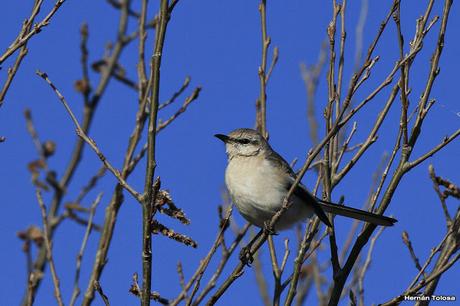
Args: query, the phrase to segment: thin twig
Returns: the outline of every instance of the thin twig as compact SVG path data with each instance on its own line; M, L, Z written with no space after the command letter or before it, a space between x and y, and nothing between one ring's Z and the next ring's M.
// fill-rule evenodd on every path
M99 281L96 281L94 284L94 288L98 293L103 301L105 305L106 306L110 306L110 304L108 298L104 293L101 286L100 285Z
M368 269L370 265L375 244L377 240L385 228L384 227L380 227L380 228L376 233L371 239L366 259L364 264L361 270L359 271L358 284L359 291L358 294L360 301L359 300L359 305L364 305L364 278Z
M44 18L42 21L34 25L31 30L26 33L19 35L15 40L8 48L0 57L0 64L1 64L18 49L25 45L28 41L28 40L41 31L45 27L49 25L52 18L66 0L58 0L48 14ZM38 13L40 9L42 0L39 5L34 8L35 16L34 13L30 17L35 17ZM26 22L33 23L33 18L31 18Z
M63 95L59 91L56 87L51 81L48 77L47 74L37 70L37 74L48 83L64 106L76 127L76 133L91 147L108 170L116 177L119 182L128 192L132 194L135 199L140 202L142 201L141 196L138 192L131 187L123 178L118 170L114 168L97 146L94 140L89 137L84 131L80 125Z
M14 65L8 69L7 78L0 93L0 108L3 103L3 101L10 86L24 58L28 54L27 41L21 48L20 52L16 58ZM43 3L43 0L34 0L34 3L30 17L24 22L21 30L16 40L18 40L29 32L34 22L35 18L39 12L41 7Z
M90 100L90 95L92 90L89 75L88 61L89 53L87 45L88 41L89 32L88 25L85 23L81 25L80 31L81 39L80 44L81 56L82 78L75 83L75 87L78 91L82 93L85 104L88 105Z
M184 82L180 88L175 92L173 94L168 100L164 102L159 105L159 110L160 110L175 102L180 95L187 89L190 83L191 79L191 77L189 76L187 76L184 81Z
M156 29L156 33L154 51L151 61L151 72L152 88L150 98L150 110L148 122L148 126L147 157L144 188L142 207L142 272L142 284L141 305L146 306L150 305L151 280L152 266L152 249L151 242L152 228L152 219L155 213L154 203L159 186L155 189L154 180L156 164L156 136L157 116L159 104L160 82L160 69L167 25L169 18L169 0L161 0L159 10L159 21Z
M82 128L86 133L92 125L96 109L109 83L111 76L111 72L114 67L114 63L118 62L118 60L125 45L123 42L127 27L127 16L126 9L123 9L120 15L118 29L117 41L108 62L109 62L107 69L102 75L94 92L89 101L85 101L83 111ZM69 161L58 184L55 189L55 193L49 208L49 214L51 219L56 218L62 203L64 193L71 181L81 161L86 142L78 136L75 145ZM34 265L37 271L44 271L46 264L46 251L44 247L41 247L35 260ZM24 295L22 305L27 305L27 300L32 295L32 301L41 282L41 279L37 279L37 281L31 282ZM89 305L86 303L94 297L94 293L93 281L88 286L83 305ZM57 224L50 227L50 237L54 236ZM96 258L104 255L104 252L98 252ZM109 236L101 235L101 240Z
M36 196L40 207L43 225L43 233L45 242L45 246L47 251L47 259L49 263L53 281L54 287L54 294L56 298L57 302L59 306L63 306L64 304L62 300L62 296L60 288L60 283L59 279L57 275L56 269L52 254L52 249L51 242L49 236L49 230L47 214L45 205L42 197L41 192L37 187L36 192Z
M75 304L76 300L80 293L80 289L78 284L80 277L81 265L84 252L86 248L87 242L92 229L92 223L95 213L97 206L103 197L101 192L96 198L92 205L91 204L90 213L86 229L82 242L76 261L76 270L74 280L74 288L72 294L71 300L69 304L71 306ZM100 294L103 291L101 290Z
M191 103L197 99L202 88L201 87L197 87L192 93L189 97L186 98L183 104L173 115L163 122L160 121L157 127L157 133L164 129L165 128L170 124L180 115L185 112L187 108Z
M179 110L172 115L167 120L163 122L159 122L157 125L156 133L158 133L165 129L168 126L177 119L180 115L186 111L189 105L198 98L199 94L201 90L201 87L197 87L190 96L185 99L183 104ZM131 172L142 158L143 158L147 151L147 142L142 148L137 155L132 158L127 169L128 172Z
M123 6L119 1L113 0L106 0L113 8L121 10L123 7ZM140 14L131 9L129 9L128 12L129 15L133 17L140 18ZM122 1L124 0L120 0Z
M335 186L344 176L359 160L368 149L377 139L377 134L381 127L394 101L398 91L399 87L395 85L388 99L383 108L379 114L371 131L366 139L355 154L347 164L338 173L334 175L332 185Z
M410 296L414 294L420 290L422 288L426 286L431 282L435 280L441 275L454 265L460 258L460 253L459 253L441 268L435 272L430 275L427 279L421 282L416 286L411 289L406 291L400 295L389 301L381 304L379 305L385 306L394 305L398 302L402 301L404 298L404 296Z
M199 295L193 304L193 306L197 306L216 285L218 279L222 273L228 261L240 243L247 233L250 227L250 223L246 223L240 231L236 235L233 242L227 250L223 249L223 255L219 263L217 268L205 287Z
M407 63L401 67L401 76L398 85L400 89L401 103L402 103L400 123L403 137L403 146L406 146L408 143L408 131L407 127L408 123L407 116L409 106L408 93L407 87L408 89L409 83L408 85L409 80L408 76L409 70L409 63L405 62ZM402 60L404 57L404 35L403 37L400 21L400 1L396 1L396 9L393 16L396 25L398 38L400 59Z
M410 253L412 259L414 263L417 270L421 271L422 269L420 262L417 256L416 255L412 245L412 242L410 241L408 233L405 231L403 231L402 235L402 239L404 243L408 249ZM425 277L427 276L425 275L424 275Z
M342 145L337 157L335 157L334 161L332 164L332 173L335 173L343 157L344 153L348 151L348 148L351 140L357 129L357 125L356 121L354 122L353 123L352 128L349 134L349 135Z
M315 114L315 96L317 91L321 73L325 65L326 61L326 43L321 44L320 52L318 58L317 63L307 66L305 64L301 64L300 67L302 78L303 78L307 93L307 120L309 125L309 129L310 137L314 146L319 142L318 131L318 123Z
M266 123L266 101L267 97L266 92L266 84L270 75L266 75L267 69L267 56L268 50L271 40L267 32L266 2L266 0L261 0L258 7L260 15L261 28L262 40L262 54L261 63L258 69L258 73L260 82L259 96L256 102L256 126L258 131L266 138L268 138ZM277 51L274 55L273 67L275 65L278 55Z
M142 297L142 291L138 283L138 277L137 273L133 273L133 283L128 291L138 297ZM163 305L170 305L170 303L167 299L163 297L157 292L150 292L149 296L149 300L153 300Z
M409 170L413 168L427 159L432 156L452 141L457 138L460 134L460 129L459 129L449 136L444 138L441 143L440 143L429 151L421 156L415 160L411 162L409 162L406 166L408 171Z
M275 300L273 303L272 301L269 294L267 281L263 271L263 265L261 259L261 252L257 252L254 257L253 266L257 287L261 298L264 305L267 306L275 305Z
M116 223L117 216L121 205L123 201L122 187L118 184L114 190L112 197L108 206L104 220L103 232L101 234L98 249L91 274L90 280L85 294L85 298L83 302L83 306L89 306L94 296L92 283L100 278L107 260L107 256L111 243ZM145 93L140 93L138 110L136 114L136 123L129 139L129 143L125 154L121 173L122 177L126 179L134 170L135 166L131 164L135 150L139 142L146 120L145 106L146 106L153 83L153 75L151 70L147 84L145 88ZM138 36L139 32L136 30L135 36L131 35L127 36L119 35L123 41L123 47ZM152 21L145 25L146 28L157 27L159 19L158 14ZM123 21L128 18L127 4L122 11ZM170 4L168 12L171 13L178 0L173 0ZM139 80L139 84L143 85L142 80ZM137 160L139 161L143 155Z
M358 20L355 30L356 41L355 44L355 52L354 63L355 71L358 69L361 63L362 58L363 46L363 41L364 27L366 23L368 12L368 0L362 0L361 2L359 19Z
M177 265L177 272L179 276L179 281L182 291L185 287L185 275L184 275L182 263L179 261Z
M186 284L181 292L176 299L174 299L171 303L172 306L178 305L185 297L188 291L192 286L195 282L200 280L210 262L211 259L215 253L225 232L228 227L227 225L229 221L232 210L232 206L230 206L227 211L226 216L223 220L221 225L220 230L215 240L205 258L201 261L199 266L193 275L190 279Z
M449 230L438 245L434 248L431 251L429 256L422 267L412 281L406 290L407 291L414 287L417 282L422 275L426 270L430 264L434 257L441 249L444 245L447 240L452 233L452 232L453 231Z
M329 305L336 305L341 297L347 278L360 254L362 249L367 243L377 226L370 224L366 224L363 230L357 239L347 259L339 277L335 278L333 287L331 291L331 296L329 301ZM389 205L394 193L402 178L407 171L406 164L410 156L411 148L417 139L423 118L417 120L411 134L409 141L409 146L404 148L401 155L401 159L388 186L377 211L379 213L383 213ZM424 36L425 38L424 25L417 40L413 44L411 50L407 56L394 67L405 65L406 62L411 62L421 49ZM447 0L444 8L442 25L440 31L440 35L438 41L442 43L446 26L447 18L449 14L451 1ZM437 66L442 48L438 48L431 66ZM431 89L430 85L434 79L430 75L428 85L424 93L429 93ZM424 98L422 98L419 104L424 108ZM431 9L431 1L427 9L427 14ZM390 75L393 74L394 69Z
M441 203L446 220L446 224L449 226L452 222L452 217L451 217L448 209L446 203L446 199L448 196L448 194L450 194L454 195L458 194L457 198L460 198L460 192L454 184L447 180L435 175L434 167L431 165L429 165L429 171L430 177L433 182L433 187L439 198ZM447 189L446 191L442 193L441 193L440 189L440 185L444 185ZM450 193L445 193L449 190L453 190Z
M44 145L40 139L39 136L32 119L32 114L29 108L24 111L24 116L26 120L26 127L31 137L35 147L39 156L40 161L43 165L43 167L46 171L48 169L47 160L44 150Z
M86 185L84 185L77 197L75 201L75 203L80 204L85 197L96 185L99 180L100 179L105 175L106 169L103 165L97 172L94 176L92 176Z

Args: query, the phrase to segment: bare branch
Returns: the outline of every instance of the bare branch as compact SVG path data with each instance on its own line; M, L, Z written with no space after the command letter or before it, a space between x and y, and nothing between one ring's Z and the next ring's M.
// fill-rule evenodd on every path
M137 273L133 273L133 283L130 288L129 291L130 292L134 295L138 297L142 297L142 291L138 283L138 277ZM149 299L149 300L153 300L163 305L168 305L170 304L168 300L164 298L157 292L150 292Z
M326 61L326 43L322 43L318 59L316 63L310 66L306 66L305 64L300 64L301 74L304 81L307 93L307 119L309 126L310 138L315 146L318 142L318 123L315 114L315 96L317 91L321 73L325 65Z
M40 32L44 27L48 26L52 18L66 0L58 0L50 11L45 17L42 21L32 27L30 31L26 31L33 22L34 18L38 13L40 9L41 5L43 1L39 1L35 6L30 18L26 22L26 26L23 27L19 36L15 40L0 57L0 64L1 64L18 49L25 45L28 41L32 37Z
M220 229L218 234L215 240L205 258L201 261L199 266L193 275L190 279L186 284L181 292L177 298L171 302L172 306L178 305L185 297L188 291L196 281L197 285L202 277L212 258L220 244L223 238L223 236L228 227L228 223L232 212L232 206L229 206L227 211L226 216L222 221L220 225Z
M214 273L198 297L193 304L193 306L197 306L216 285L218 279L222 273L229 259L239 245L241 241L245 236L250 228L250 224L246 223L240 231L236 235L233 242L228 249L223 247L223 255ZM221 243L222 246L223 239Z
M175 92L173 94L171 97L171 98L159 105L159 110L160 110L175 102L180 95L187 89L190 83L191 79L191 77L189 76L187 76L184 81L184 82L180 88Z
M115 0L106 0L113 8L121 10L123 7L123 6L119 1ZM140 14L131 9L129 9L128 12L129 15L133 17L140 18Z
M408 234L405 230L404 232L403 230L402 239L404 243L407 247L410 253L411 257L415 264L416 268L420 271L422 270L418 257L416 255L414 250Z
M360 301L359 305L364 305L364 286L363 284L365 275L370 265L373 251L376 242L379 237L385 228L384 227L380 227L376 234L372 237L365 262L362 268L359 273L359 277L358 281L359 291L358 293Z
M355 45L355 54L354 61L355 71L359 68L362 58L363 44L363 40L364 26L365 26L368 13L368 0L362 0L361 3L360 9L360 13L357 25L355 29L356 42Z
M268 134L266 124L266 84L269 78L271 71L276 63L278 56L277 48L274 52L272 66L269 70L269 74L266 74L267 70L267 57L268 49L272 39L268 36L267 29L266 4L266 0L262 0L259 4L260 19L261 23L262 45L262 53L261 64L258 69L258 73L260 82L259 96L256 102L256 128L264 137L268 139Z
M105 305L106 306L110 306L110 304L108 298L104 293L101 286L100 285L99 281L96 281L94 284L94 288L98 293L102 299Z
M92 204L90 209L90 213L85 233L83 239L76 261L76 270L74 280L74 287L69 305L75 305L76 300L80 293L80 289L78 283L79 283L81 266L83 255L86 248L87 242L92 229L92 223L96 208L102 198L102 193L100 193ZM100 291L96 287L96 289L103 297L102 288ZM100 288L98 281L95 285Z
M416 293L422 288L429 284L431 282L435 280L441 275L454 265L460 258L460 253L459 253L440 269L438 270L434 273L430 275L427 279L422 282L421 282L416 286L400 295L389 301L381 304L379 305L386 306L393 305L398 302L402 301L404 298L404 296L412 295Z
M106 169L103 165L92 178L91 177L87 184L82 188L75 201L75 203L81 203L81 202L85 197L96 185L99 180L100 179L105 175Z
M364 142L360 147L358 151L344 167L341 171L334 176L332 184L333 186L337 184L344 176L356 163L373 143L377 140L377 134L391 107L394 101L399 88L397 85L395 85L387 101L382 110L379 114L371 131L368 136Z
M60 282L56 270L52 254L52 247L49 235L48 216L47 218L46 208L40 191L37 187L36 192L36 196L40 207L43 225L43 232L45 245L47 252L47 259L49 263L52 276L54 287L54 292L57 302L59 306L63 306L62 296L60 288Z
M413 168L427 159L432 156L452 141L460 135L460 129L456 131L448 137L445 137L442 142L426 153L422 155L422 156L411 162L408 162L407 166L406 166L408 171L409 170Z
M263 264L261 260L261 252L257 252L254 257L253 267L256 280L256 282L262 301L265 306L268 306L275 305L275 300L273 303L272 301L269 294L267 281L263 271Z
M47 74L37 70L37 75L38 75L47 82L56 94L64 106L76 127L76 133L92 148L108 170L114 175L122 186L129 192L130 192L137 201L142 202L141 195L130 186L123 178L118 170L114 168L97 146L94 140L87 136L83 129L81 127L78 121L73 113L64 97L50 80L47 75Z
M186 98L182 106L169 118L166 121L162 122L160 121L157 127L157 133L164 129L165 128L170 124L179 116L186 111L188 106L194 101L197 99L201 90L201 87L197 87L192 93L189 97Z

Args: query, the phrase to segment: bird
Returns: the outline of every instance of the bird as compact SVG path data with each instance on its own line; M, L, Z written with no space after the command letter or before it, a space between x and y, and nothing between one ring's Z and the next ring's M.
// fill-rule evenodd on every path
M225 143L228 162L225 172L225 183L233 202L242 216L252 224L264 229L276 212L280 210L285 198L296 179L296 174L282 156L275 152L266 139L257 130L246 128L238 128L227 135L221 134L213 135ZM343 216L382 226L392 226L397 220L393 218L346 206L322 200L311 194L303 184L299 183L295 188L290 199L292 203L288 209L283 213L274 228L275 232L289 228L302 221L306 221L316 215L326 226L331 227L331 222L326 213Z

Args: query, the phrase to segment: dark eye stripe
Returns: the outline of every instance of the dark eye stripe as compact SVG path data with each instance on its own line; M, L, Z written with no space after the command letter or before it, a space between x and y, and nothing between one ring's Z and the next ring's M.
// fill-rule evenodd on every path
M239 143L240 144L246 145L247 144L252 144L256 145L260 142L257 140L253 140L244 138L242 139L234 139L234 141Z

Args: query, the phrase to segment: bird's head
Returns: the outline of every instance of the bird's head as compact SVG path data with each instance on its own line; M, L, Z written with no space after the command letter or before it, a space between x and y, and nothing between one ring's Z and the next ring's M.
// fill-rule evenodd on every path
M229 159L231 159L236 156L255 156L261 154L269 146L266 140L260 133L255 130L246 128L241 128L233 131L227 135L219 134L213 135L225 143L226 147L226 151L228 155Z

